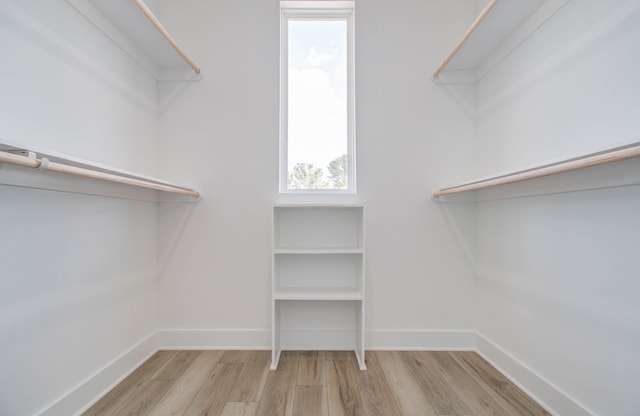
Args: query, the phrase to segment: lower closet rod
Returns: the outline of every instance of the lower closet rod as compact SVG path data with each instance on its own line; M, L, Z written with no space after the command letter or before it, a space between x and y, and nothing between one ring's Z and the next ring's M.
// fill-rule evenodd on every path
M495 186L513 183L577 170L612 163L619 162L640 157L640 145L635 144L630 147L618 148L603 152L565 161L504 175L451 187L441 189L433 193L433 197L438 197L458 193L472 191Z
M198 191L171 186L109 173L101 172L89 169L72 166L50 161L46 158L38 159L0 151L0 163L5 163L20 166L28 167L40 170L44 170L100 180L116 183L141 187L161 191L197 197L201 196Z

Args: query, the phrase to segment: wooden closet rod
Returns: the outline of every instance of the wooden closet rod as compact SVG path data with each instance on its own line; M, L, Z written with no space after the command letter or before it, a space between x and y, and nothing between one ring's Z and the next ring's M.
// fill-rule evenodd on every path
M46 158L38 159L0 151L0 163L5 163L20 166L28 167L40 170L44 170L100 180L122 184L130 185L166 192L198 197L200 196L199 192L192 190L169 185L161 184L139 179L77 167L50 161Z
M132 0L136 5L147 18L176 51L193 70L195 72L198 74L202 71L180 47L171 35L143 1L144 0Z
M482 11L464 34L460 41L457 43L449 54L433 74L433 77L438 77L440 74L453 58L464 44L485 18L489 13L493 7L497 4L498 0L490 0L486 7Z
M568 172L590 167L612 163L640 157L640 145L633 146L592 155L544 166L523 171L479 181L442 189L434 192L433 196L438 197L458 193L482 189L546 176Z

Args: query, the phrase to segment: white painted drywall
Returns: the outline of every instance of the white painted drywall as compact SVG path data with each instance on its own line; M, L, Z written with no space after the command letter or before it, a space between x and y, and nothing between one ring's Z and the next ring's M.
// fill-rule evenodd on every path
M474 328L506 354L596 414L636 415L640 406L634 390L638 386L639 310L633 296L637 293L638 193L636 187L470 204L437 205L428 198L432 189L464 179L636 141L640 125L639 109L638 1L571 1L552 20L484 78L477 87L433 85L428 78L474 16L476 1L356 0L356 31L358 195L345 201L362 203L367 209L367 323L369 347L452 346ZM5 220L0 247L2 265L0 369L11 376L0 381L0 414L32 414L44 409L161 328L160 344L267 348L269 344L271 208L274 203L294 201L278 196L278 0L159 2L158 14L203 68L205 78L195 83L166 83L157 90L153 80L63 0L1 2L0 137L186 183L201 189L206 198L197 205L166 204L159 207L148 203L0 186L0 212ZM155 157L156 103L161 103L159 155ZM559 405L548 403L560 414L585 414ZM50 414L63 414L65 408L58 406Z
M153 203L14 187L0 185L0 356L0 415L38 415L98 372L156 332L157 266L157 205ZM29 147L43 148L147 174L155 174L156 84L150 77L63 0L41 1L0 1L0 138ZM86 392L54 407L45 414L70 415L95 397L96 391ZM15 169L5 165L0 171L0 183L4 171Z
M233 330L239 340L242 333L255 333L254 346L269 347L271 211L274 203L295 201L278 196L279 1L189 0L181 2L161 2L161 18L176 37L188 39L189 51L203 68L204 78L196 84L164 86L160 93L164 110L160 118L161 150L161 174L179 182L191 183L202 189L205 199L187 213L161 209L160 327L179 337L180 330L210 331L207 340L233 346L234 340L227 330ZM358 196L332 200L362 203L367 211L367 307L366 326L369 333L413 335L436 330L470 330L473 281L444 215L429 198L431 190L446 180L455 180L471 174L473 120L461 99L431 83L429 75L473 18L475 2L405 0L391 3L381 0L356 0L356 87ZM395 337L374 336L378 347L411 347ZM468 87L455 92L466 96L472 91Z
M529 369L583 406L582 410L563 406L562 402L548 403L560 414L636 415L640 413L638 390L640 383L640 303L636 300L640 289L638 254L640 247L640 188L635 187L481 202L477 204L477 327L480 333ZM582 0L571 1L518 49L509 56L479 83L477 93L478 175L487 175L638 141L640 137L640 48L640 3L636 1L612 1Z

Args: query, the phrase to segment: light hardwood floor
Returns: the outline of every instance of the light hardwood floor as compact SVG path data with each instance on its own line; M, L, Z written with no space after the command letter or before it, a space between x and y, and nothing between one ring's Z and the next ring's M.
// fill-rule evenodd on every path
M276 371L269 371L270 351L159 351L89 409L86 416L168 415L273 416L339 416L362 415L366 416L545 415L549 414L477 354L472 352L366 352L367 371L359 371L353 352L283 352Z

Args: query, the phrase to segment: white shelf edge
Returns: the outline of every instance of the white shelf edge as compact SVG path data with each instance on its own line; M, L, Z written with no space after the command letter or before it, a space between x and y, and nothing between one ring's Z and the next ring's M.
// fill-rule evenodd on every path
M127 170L121 169L63 154L56 152L30 146L25 146L18 143L10 142L0 138L0 151L10 151L23 150L35 153L38 158L44 157L52 161L72 166L125 177L149 182L181 189L188 191L198 192L191 187L173 183L168 181L150 176L132 172Z
M364 206L360 204L353 204L347 203L343 204L339 203L293 203L291 204L276 204L272 206L275 208L343 208L347 209L351 208L355 208L364 209Z
M364 249L360 248L344 248L346 249L335 248L319 249L315 248L305 249L282 248L278 248L273 250L273 254L289 254L293 255L314 254L324 255L335 254L364 254Z
M66 0L70 5L83 16L116 45L122 49L131 59L158 81L199 81L204 74L193 72L186 62L183 66L162 66L157 64L143 51L137 46L115 25L96 7L88 0ZM162 37L161 33L156 31L158 37ZM174 53L179 56L178 52Z
M485 27L489 15L495 15L503 4L508 4L510 0L500 0L495 5L482 19L477 20L476 28L473 24L467 32L472 32L465 38L461 39L447 58L431 78L434 83L443 85L452 84L475 84L485 76L506 57L514 51L571 0L545 0L535 10L525 17L515 29L505 34L476 62L471 65L460 68L450 68L451 63L455 62L455 58L461 51L463 54L468 40L475 40L483 34L478 35L475 29Z
M499 0L489 0L485 8L483 9L470 26L443 61L433 74L433 78L437 78L440 74L456 57L468 41L473 35L493 9L499 2Z
M283 290L278 290L273 292L273 300L317 300L340 301L344 300L349 301L361 301L363 298L362 293L355 291L344 291L344 292L329 290L314 289L310 290L291 291Z
M558 160L554 162L538 165L523 169L485 177L440 189L432 194L435 200L444 196L471 192L530 180L565 173L585 170L589 168L640 158L640 141L630 144L586 154L575 157Z
M558 12L572 0L547 0L518 26L515 30L502 40L474 69L475 83L484 78L487 74L528 39L540 29Z

